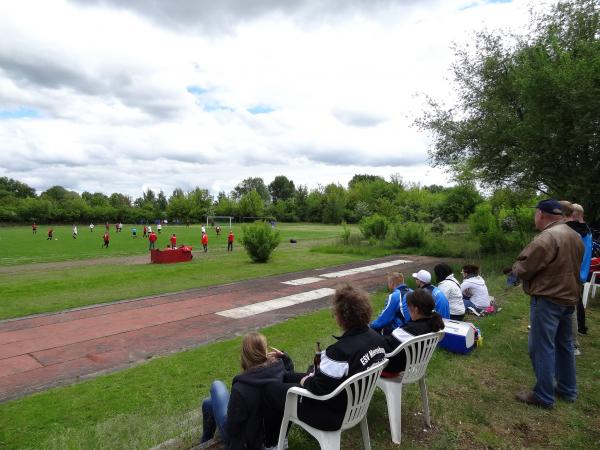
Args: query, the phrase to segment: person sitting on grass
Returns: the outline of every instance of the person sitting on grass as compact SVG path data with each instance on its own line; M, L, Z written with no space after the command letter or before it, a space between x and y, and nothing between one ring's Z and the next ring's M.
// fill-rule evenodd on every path
M406 299L412 320L402 327L395 329L391 335L385 336L386 346L386 352L391 353L403 342L413 337L444 329L444 322L440 314L434 311L435 306L435 302L431 294L428 290L419 288L406 294ZM381 376L385 378L389 378L397 376L406 369L406 352L401 350L398 354L391 358Z
M463 266L461 273L463 277L463 281L461 285L461 290L464 301L465 309L477 314L489 307L490 303L489 293L485 281L479 274L479 267L477 266L468 264L468 265Z
M231 394L222 381L217 380L212 383L210 390L210 397L205 399L202 403L203 426L202 443L212 440L217 427L226 449L238 449L257 450L276 445L281 421L272 420L273 416L263 405L261 391L266 385L282 381L285 374L293 371L293 363L285 353L273 348L271 352L267 352L267 341L264 335L253 332L246 335L242 341L241 366L243 372L233 378Z
M461 321L464 319L465 309L460 283L456 279L450 266L446 262L435 265L434 269L439 289L443 292L448 301L450 309L450 319Z
M369 327L372 311L371 303L367 293L348 284L344 284L336 289L333 300L332 311L334 319L343 333L341 337L335 337L337 341L321 353L320 364L310 373L292 373L285 376L284 383L271 383L264 391L266 404L282 418L285 405L287 390L291 387L300 385L312 393L320 396L329 394L350 377L367 369L385 358L385 338ZM328 401L320 401L304 397L298 405L298 417L310 426L326 431L340 430L347 407L347 395L343 392Z
M439 313L443 318L450 319L450 309L448 301L443 292L437 287L431 284L431 274L426 270L421 269L416 273L411 274L415 280L417 288L427 289L431 294L435 302L435 311Z
M387 285L390 292L383 309L379 315L370 325L371 328L384 335L390 334L394 329L407 324L406 315L406 308L405 295L412 290L405 284L404 274L396 272L390 272L387 276Z

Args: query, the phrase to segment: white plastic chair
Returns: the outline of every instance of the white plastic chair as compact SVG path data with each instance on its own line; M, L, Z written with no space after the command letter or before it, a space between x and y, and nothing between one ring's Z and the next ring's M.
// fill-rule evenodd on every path
M398 376L391 378L380 378L377 382L377 386L383 390L386 398L392 441L399 445L401 441L401 420L402 388L404 384L419 382L425 417L427 427L431 426L427 389L425 378L427 367L437 345L444 335L443 331L417 336L405 341L392 352L386 355L387 359L395 356L405 349L406 354L406 370Z
M371 448L366 414L379 377L382 371L389 361L385 358L383 361L374 365L368 369L349 378L328 395L320 396L314 395L304 388L296 387L290 388L287 392L286 403L277 446L278 450L283 450L288 427L290 422L296 423L318 440L322 450L339 450L341 440L341 432L360 423L364 448L370 450ZM342 393L343 390L347 395L347 408L340 429L335 431L325 431L312 427L298 418L298 397L306 397L321 401L328 400Z
M600 287L600 282L597 281L597 278L600 279L600 271L594 271L591 277L589 282L584 283L584 288L582 297L582 301L584 308L587 307L588 300L590 292L590 287L592 291L591 296L595 298L596 292L597 287Z

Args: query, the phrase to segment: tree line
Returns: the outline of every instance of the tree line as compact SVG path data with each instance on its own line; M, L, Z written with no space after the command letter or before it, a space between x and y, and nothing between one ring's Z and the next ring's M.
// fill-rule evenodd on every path
M207 189L198 187L187 192L177 187L170 195L148 189L135 199L120 193L79 193L60 186L53 186L38 195L33 188L22 182L5 177L0 177L0 222L27 223L35 221L41 223L121 222L131 223L152 222L159 219L174 222L204 222L207 216L232 216L241 221L246 217L269 217L283 222L356 223L374 214L401 221L429 222L438 217L447 222L464 221L484 199L473 183L462 183L453 187L444 187L437 185L425 186L404 183L399 176L392 176L389 181L380 176L358 174L345 186L333 183L309 190L305 185L298 185L283 175L277 176L268 186L260 176L244 179L229 193L221 192L213 197Z

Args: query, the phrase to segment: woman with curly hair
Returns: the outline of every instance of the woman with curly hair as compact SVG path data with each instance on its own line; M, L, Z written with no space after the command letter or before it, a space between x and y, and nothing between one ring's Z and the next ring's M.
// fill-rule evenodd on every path
M372 311L371 303L367 293L348 284L337 287L332 304L332 313L337 324L343 333L340 337L335 337L337 341L322 352L320 364L316 370L307 374L290 374L284 378L285 383L271 385L265 390L266 402L283 414L287 389L299 385L316 395L326 395L333 391L348 378L367 369L385 358L385 342L383 337L369 327ZM338 430L343 420L347 405L347 395L343 393L327 401L318 401L305 397L298 405L298 415L301 420L318 429L327 431Z

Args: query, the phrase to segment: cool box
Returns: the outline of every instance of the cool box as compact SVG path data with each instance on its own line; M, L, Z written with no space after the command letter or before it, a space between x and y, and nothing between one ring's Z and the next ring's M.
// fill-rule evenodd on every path
M443 319L445 326L444 330L445 334L444 338L439 342L439 346L451 352L465 354L473 350L475 343L475 333L474 328L471 323L447 319Z

